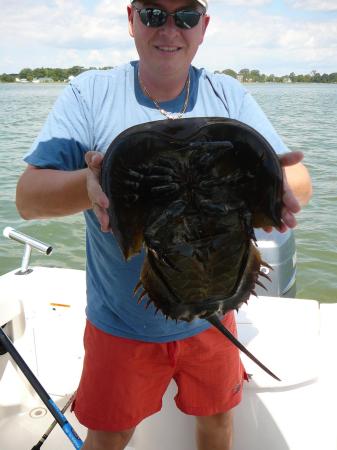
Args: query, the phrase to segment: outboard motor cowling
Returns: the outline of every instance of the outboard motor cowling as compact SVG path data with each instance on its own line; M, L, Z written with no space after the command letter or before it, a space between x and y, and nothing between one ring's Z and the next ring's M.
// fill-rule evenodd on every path
M292 298L296 296L296 249L294 233L291 229L282 234L274 229L271 233L267 233L260 229L256 229L255 232L257 240L257 245L263 260L269 264L274 270L270 270L267 266L261 269L271 278L271 283L267 280L262 280L266 290L256 285L255 290L258 295L264 295L279 297L288 297Z

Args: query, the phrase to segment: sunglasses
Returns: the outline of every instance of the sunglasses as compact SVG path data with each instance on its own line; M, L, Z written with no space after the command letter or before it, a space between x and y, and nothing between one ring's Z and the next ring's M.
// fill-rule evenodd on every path
M190 29L196 26L199 22L201 16L206 14L193 10L182 10L171 13L168 12L159 8L150 8L152 7L138 9L140 8L133 7L138 13L142 22L145 26L153 28L157 28L163 26L167 21L169 16L173 17L176 26L183 29Z

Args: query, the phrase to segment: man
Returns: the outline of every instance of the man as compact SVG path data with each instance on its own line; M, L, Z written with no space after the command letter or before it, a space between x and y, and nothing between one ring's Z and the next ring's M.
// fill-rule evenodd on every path
M241 85L229 77L216 75L192 67L191 63L204 37L210 18L207 14L207 0L155 0L150 1L134 1L127 8L130 35L134 38L140 61L129 63L109 71L89 71L76 78L58 99L44 127L25 160L29 164L19 181L17 191L17 208L25 219L56 217L84 211L87 225L87 287L88 297L84 368L74 407L77 418L89 429L83 450L124 450L138 422L160 409L162 396L172 377L178 384L177 406L185 412L197 416L197 450L230 450L232 427L231 409L240 402L242 384L245 374L236 348L226 341L220 333L200 319L190 323L167 321L159 313L156 317L151 306L146 310L134 300L132 291L138 280L143 254L125 263L109 230L107 211L108 201L98 182L103 155L112 140L122 131L131 126L153 120L203 116L232 117L247 123L262 133L280 154L288 151L259 107ZM283 230L296 225L294 214L309 200L311 193L310 177L301 162L302 154L294 151L280 157L288 180L284 190ZM234 314L230 313L223 318L226 326L235 334Z

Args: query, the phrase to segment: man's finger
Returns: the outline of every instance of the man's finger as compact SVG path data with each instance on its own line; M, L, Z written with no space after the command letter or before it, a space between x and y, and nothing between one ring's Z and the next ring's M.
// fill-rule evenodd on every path
M285 192L283 196L283 203L288 210L292 213L296 213L300 212L301 208L299 201L296 198L291 191L289 191L289 190Z
M291 228L295 228L297 224L297 221L293 213L286 209L284 209L282 213L282 218L283 222L287 227Z
M98 210L97 212L94 207L96 204L98 208L106 209L109 205L109 201L107 197L103 191L99 183L99 174L101 167L102 161L104 156L100 153L95 151L88 151L85 155L85 160L89 169L87 176L87 186L88 194L93 206L93 209L98 217ZM99 215L102 216L101 212Z
M96 151L87 151L85 155L85 160L88 167L92 169L99 169L101 168L101 164L104 157L105 156L101 153Z
M98 181L96 174L89 172L87 176L87 186L88 194L90 199L93 204L96 204L102 208L106 208L105 209L109 207L109 201L107 197L103 191Z
M291 166L297 164L303 160L304 156L303 152L299 151L292 151L294 152L289 152L285 154L279 156L279 160L282 167Z
M92 208L99 222L101 227L101 231L106 232L112 231L111 230L109 221L109 217L107 213L106 209L97 204L93 204Z

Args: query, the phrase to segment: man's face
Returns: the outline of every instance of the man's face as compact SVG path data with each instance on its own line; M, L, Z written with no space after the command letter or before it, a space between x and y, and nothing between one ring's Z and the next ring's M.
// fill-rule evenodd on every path
M195 27L188 29L183 29L176 26L173 17L169 16L166 23L162 26L157 28L148 27L142 23L138 13L133 7L128 6L129 33L135 39L135 43L140 59L142 66L148 70L155 71L160 74L167 75L173 74L183 70L186 71L194 57L200 44L202 43L207 26L209 22L209 16L201 16L199 22ZM164 10L168 12L173 12L183 9L195 9L202 13L202 7L198 6L197 2L189 0L155 0L151 1L137 1L134 5L137 9L144 7L156 7Z

